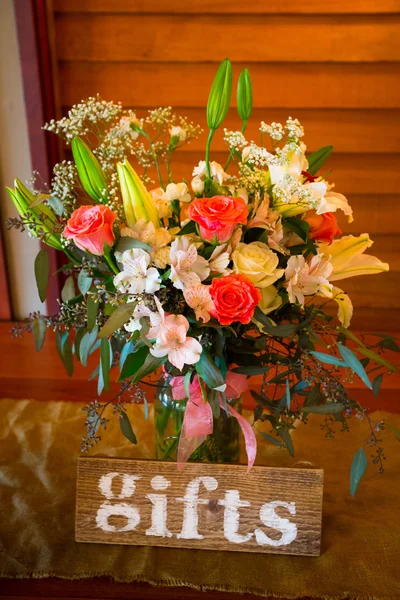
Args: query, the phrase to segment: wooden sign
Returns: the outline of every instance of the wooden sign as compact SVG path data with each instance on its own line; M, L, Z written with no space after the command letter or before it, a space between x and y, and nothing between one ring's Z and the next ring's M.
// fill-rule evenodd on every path
M202 463L189 463L179 472L176 463L156 461L96 458L80 458L78 464L76 520L76 541L81 542L178 547L214 550L291 554L317 556L320 552L323 470L315 469L253 467L248 475L246 466Z

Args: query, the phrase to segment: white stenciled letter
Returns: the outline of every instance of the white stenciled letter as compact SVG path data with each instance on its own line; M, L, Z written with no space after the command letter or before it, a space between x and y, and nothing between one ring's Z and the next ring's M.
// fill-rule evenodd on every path
M294 502L289 503L284 501L273 501L262 506L260 510L260 519L265 526L275 529L281 532L282 534L281 538L277 540L269 537L260 529L256 529L255 532L256 540L259 545L270 545L276 547L290 544L297 536L297 525L285 518L281 518L276 514L275 509L277 507L282 507L287 509L291 515L296 515L296 507Z
M248 501L240 500L240 494L238 490L227 490L225 494L225 499L217 502L219 504L225 507L224 514L224 535L227 540L234 543L243 543L249 541L254 534L250 533L244 535L238 534L240 515L238 509L248 507L252 504Z
M177 498L176 500L184 503L184 513L182 531L176 537L183 539L202 539L205 537L198 533L198 504L208 504L208 499L199 499L199 488L201 483L203 484L207 491L215 491L218 487L218 481L213 477L205 476L203 477L199 477L189 482L184 498Z
M146 535L150 536L167 537L171 537L172 533L167 528L167 496L164 494L147 494L146 496L152 503L152 516L151 527L146 531ZM151 487L155 490L160 491L164 491L172 484L164 476L154 476L151 481Z
M123 503L112 504L106 500L100 507L96 516L96 522L98 527L107 532L122 532L135 530L140 521L140 513L138 509L130 504ZM141 477L134 475L122 474L114 472L102 476L99 481L99 488L101 492L108 500L128 498L132 496L135 492L136 482ZM109 516L121 516L125 517L127 521L125 525L119 528L109 523ZM116 496L112 490L112 486L113 480L117 477L122 477L122 488L120 494Z

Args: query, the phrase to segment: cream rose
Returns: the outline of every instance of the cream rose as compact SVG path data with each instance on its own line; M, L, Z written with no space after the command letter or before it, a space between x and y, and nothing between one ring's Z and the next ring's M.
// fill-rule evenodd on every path
M232 254L233 265L233 269L235 273L239 273L245 275L257 288L265 288L271 285L284 275L284 269L277 268L279 260L278 255L269 248L265 243L259 242L252 242L248 244L239 243L236 249Z
M264 314L268 314L272 312L281 306L282 302L282 297L278 293L278 291L275 286L272 285L267 287L260 290L261 294L261 299L258 305Z

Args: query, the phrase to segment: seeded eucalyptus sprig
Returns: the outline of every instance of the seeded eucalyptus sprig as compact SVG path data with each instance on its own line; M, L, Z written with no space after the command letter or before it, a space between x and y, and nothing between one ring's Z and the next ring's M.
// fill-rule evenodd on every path
M208 177L211 177L209 154L211 141L216 130L220 127L228 112L232 93L232 66L229 59L224 59L220 66L214 79L208 100L207 109L207 124L209 128L209 133L206 146L206 167Z

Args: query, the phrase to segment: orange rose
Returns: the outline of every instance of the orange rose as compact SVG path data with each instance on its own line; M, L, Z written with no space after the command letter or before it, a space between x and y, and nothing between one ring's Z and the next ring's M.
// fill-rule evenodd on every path
M333 240L336 235L342 233L338 225L336 217L333 213L328 212L321 215L317 215L314 210L312 210L307 212L304 219L309 225L309 235L310 239L328 243L329 245Z
M210 295L214 303L214 307L211 312L212 316L216 318L221 325L229 325L233 322L238 321L244 324L248 324L253 316L255 308L261 299L260 291L244 276L239 274L233 274L219 278L214 278L209 289Z
M104 243L111 247L113 245L115 238L113 231L113 224L117 216L111 209L104 205L88 206L83 206L73 212L63 232L64 237L68 239L72 239L77 247L83 250L87 250L93 254L100 256L104 254Z
M195 198L189 206L189 217L199 224L200 234L203 239L211 242L216 238L219 243L224 242L230 239L238 223L244 224L247 222L248 208L244 200L239 197L215 196L209 198Z

